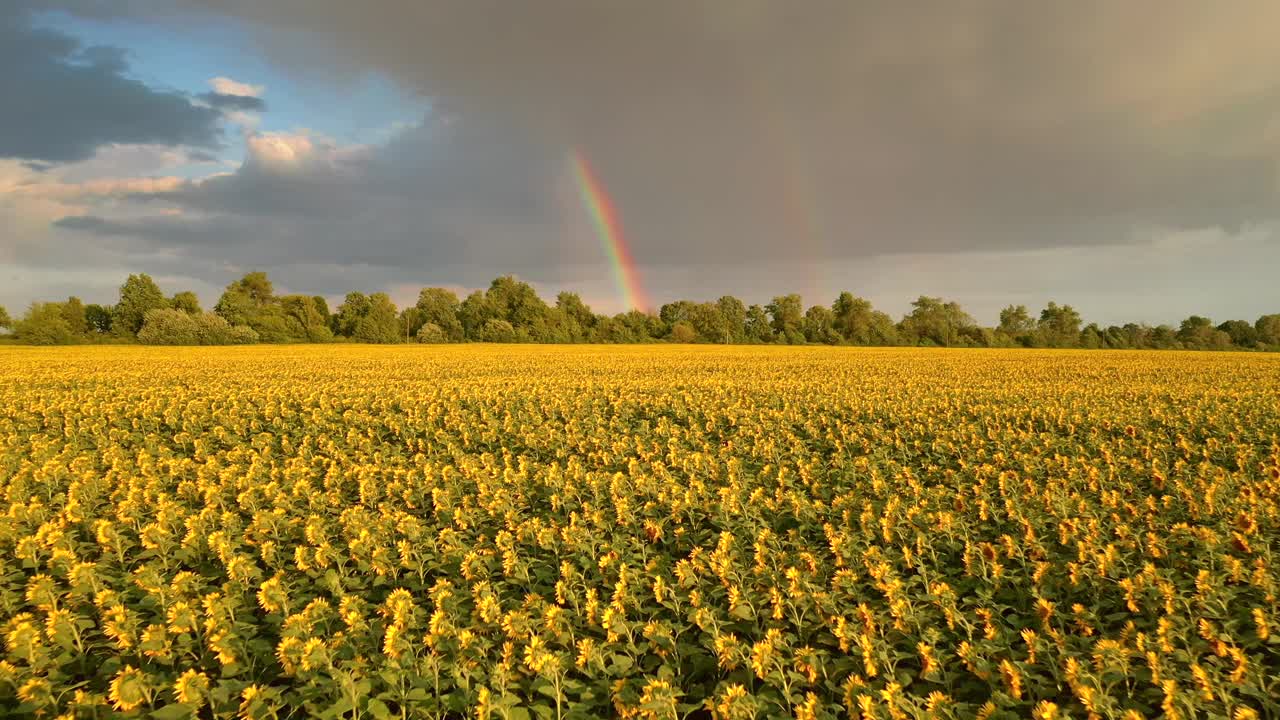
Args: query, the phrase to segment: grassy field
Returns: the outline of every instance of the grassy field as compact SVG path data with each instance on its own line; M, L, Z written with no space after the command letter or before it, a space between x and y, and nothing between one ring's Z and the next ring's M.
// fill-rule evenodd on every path
M442 346L229 347L225 349L0 348L0 630L0 714L180 717L594 717L1001 718L1275 717L1280 687L1280 356L1254 354L805 348Z

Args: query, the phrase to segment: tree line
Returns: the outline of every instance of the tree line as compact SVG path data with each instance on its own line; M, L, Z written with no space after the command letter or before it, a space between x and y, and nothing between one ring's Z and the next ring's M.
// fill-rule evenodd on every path
M866 300L843 291L831 305L804 306L799 294L780 295L765 305L747 304L728 294L711 303L680 300L663 305L656 315L634 310L610 316L593 312L576 293L562 292L549 304L528 284L508 275L494 279L488 288L460 298L451 289L424 287L414 305L400 309L385 293L350 292L334 311L323 297L278 293L264 272L252 272L228 285L211 312L202 308L195 293L186 290L168 297L148 274L129 275L114 305L85 304L75 296L61 302L36 302L16 321L0 306L0 324L20 343L47 345L101 342L134 342L157 345L201 345L351 342L374 343L635 343L806 344L892 346L1280 350L1280 313L1264 315L1255 321L1231 320L1215 324L1207 317L1190 316L1177 327L1131 323L1120 326L1085 325L1077 310L1051 301L1036 315L1020 304L1004 308L995 327L981 326L955 302L921 295L898 322Z

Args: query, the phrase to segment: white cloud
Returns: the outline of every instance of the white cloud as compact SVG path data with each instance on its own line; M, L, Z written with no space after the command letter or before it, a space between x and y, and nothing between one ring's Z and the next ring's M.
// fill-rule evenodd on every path
M219 94L253 97L262 97L266 88L262 85L256 85L240 82L224 76L220 76L209 79L209 85Z

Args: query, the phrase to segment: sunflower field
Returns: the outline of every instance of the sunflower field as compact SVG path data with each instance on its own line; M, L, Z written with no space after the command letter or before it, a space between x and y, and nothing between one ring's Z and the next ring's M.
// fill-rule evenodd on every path
M202 718L881 718L1266 718L1280 715L1280 357L1256 354L666 346L335 346L184 349L113 347L0 349L0 716Z

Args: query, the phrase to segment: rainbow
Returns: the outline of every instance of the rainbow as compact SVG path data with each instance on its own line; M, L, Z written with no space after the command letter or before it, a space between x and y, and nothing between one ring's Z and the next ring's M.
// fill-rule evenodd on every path
M590 216L592 223L609 259L616 285L627 308L649 313L651 306L640 281L638 268L627 244L617 212L602 184L581 152L574 150L571 154L571 162L575 181L581 201Z

